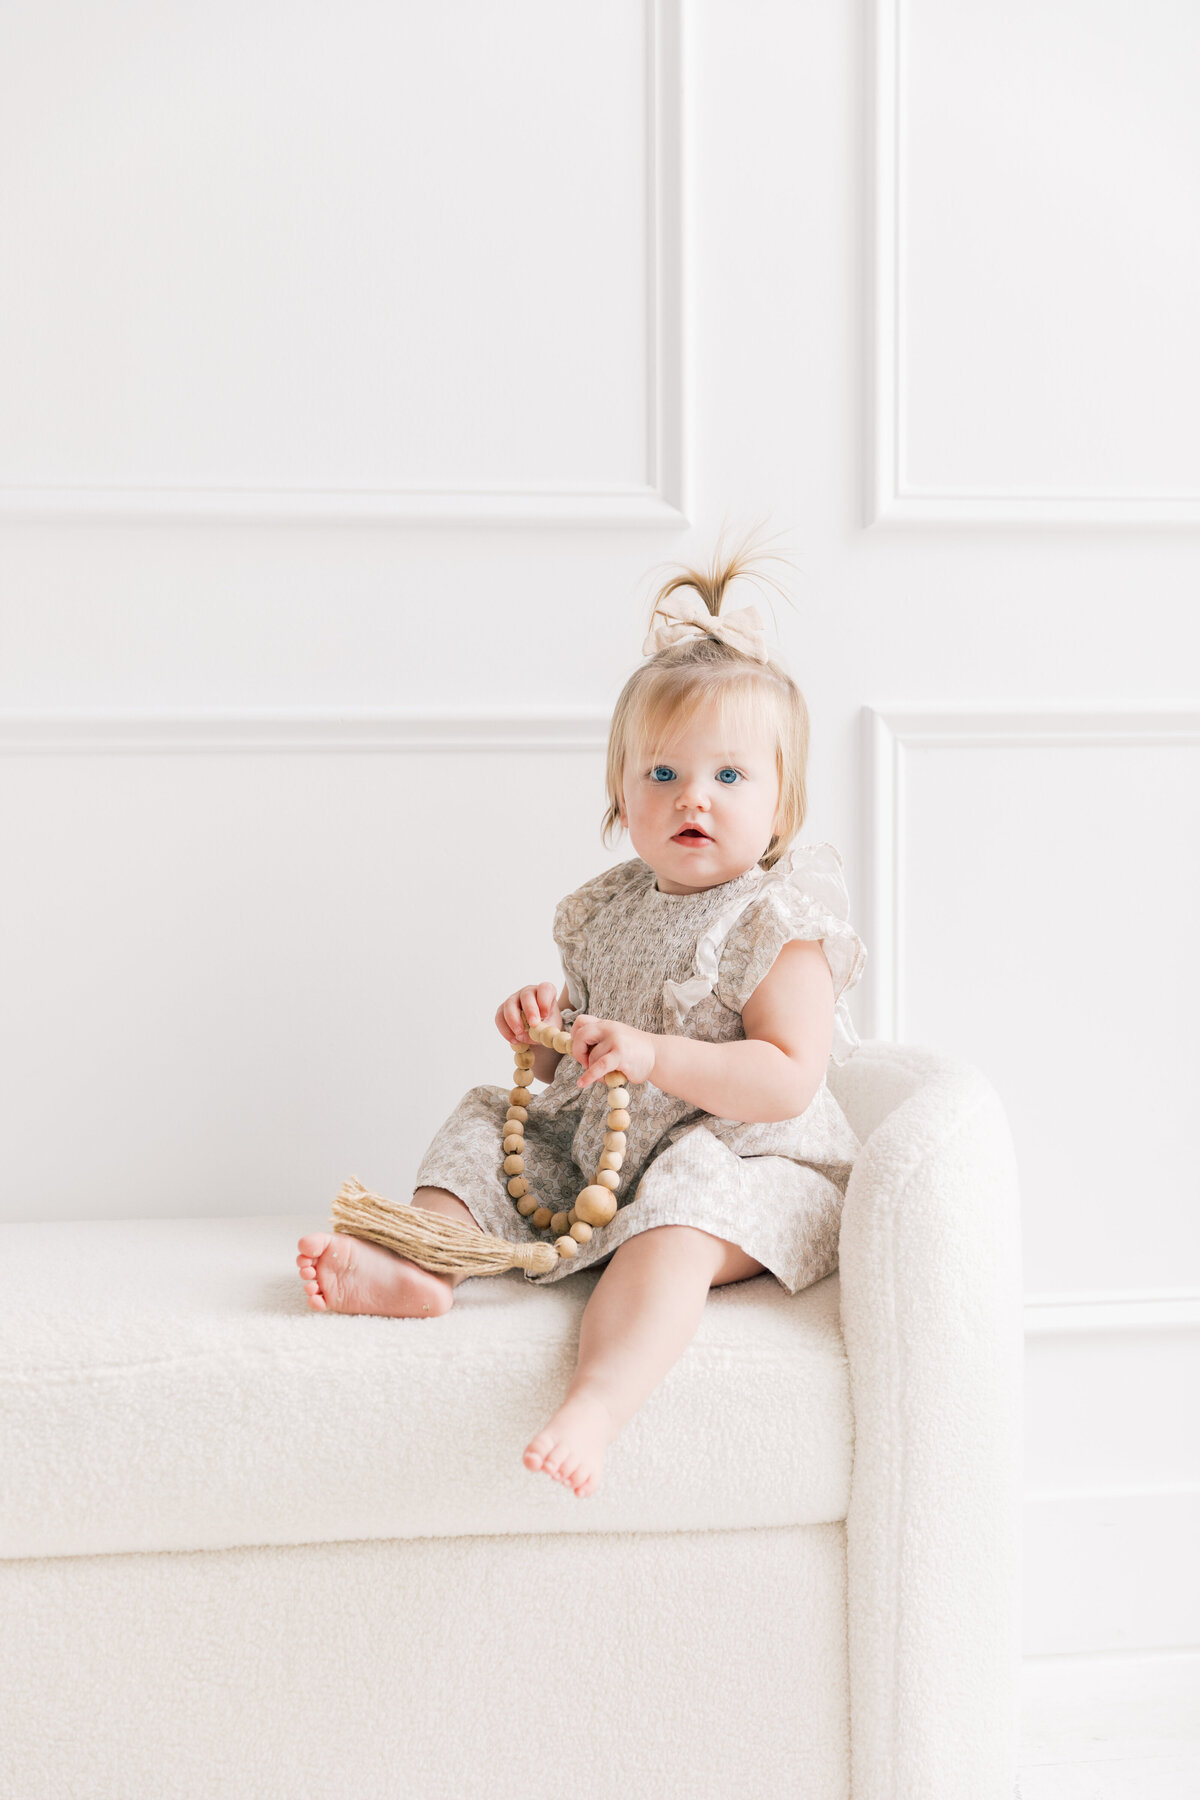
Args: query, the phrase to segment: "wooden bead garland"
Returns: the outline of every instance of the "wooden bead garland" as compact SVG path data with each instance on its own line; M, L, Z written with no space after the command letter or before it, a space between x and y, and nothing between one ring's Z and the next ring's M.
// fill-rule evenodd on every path
M523 1044L515 1049L516 1069L502 1132L503 1164L509 1191L520 1213L537 1231L549 1231L554 1241L510 1242L452 1218L404 1203L396 1204L364 1187L354 1176L345 1180L334 1201L330 1220L333 1231L371 1241L437 1274L490 1275L516 1267L532 1275L549 1273L561 1258L571 1258L617 1211L616 1189L626 1149L630 1099L624 1076L614 1071L605 1076L609 1106L608 1129L593 1182L584 1188L569 1211L552 1211L538 1202L524 1174L524 1127L527 1121L535 1052ZM541 1025L529 1029L529 1037L562 1054L570 1054L570 1034Z
M514 1085L502 1131L503 1166L509 1191L520 1214L537 1230L550 1230L558 1257L569 1259L577 1256L579 1245L589 1241L595 1229L610 1223L618 1208L615 1192L627 1144L626 1132L630 1122L630 1096L623 1073L614 1070L604 1077L608 1093L608 1119L604 1147L592 1183L582 1189L569 1212L552 1212L537 1201L524 1174L523 1143L535 1053L531 1046L517 1045L515 1049ZM544 1023L528 1027L528 1035L538 1044L562 1054L570 1054L571 1034Z

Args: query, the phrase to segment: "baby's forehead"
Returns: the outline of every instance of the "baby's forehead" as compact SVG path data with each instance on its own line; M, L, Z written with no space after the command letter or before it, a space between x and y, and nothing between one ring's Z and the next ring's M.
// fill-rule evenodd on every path
M764 730L759 732L742 731L730 736L719 732L694 732L647 741L641 748L641 755L660 757L670 760L671 756L690 755L705 759L744 763L773 757L775 743L773 734Z

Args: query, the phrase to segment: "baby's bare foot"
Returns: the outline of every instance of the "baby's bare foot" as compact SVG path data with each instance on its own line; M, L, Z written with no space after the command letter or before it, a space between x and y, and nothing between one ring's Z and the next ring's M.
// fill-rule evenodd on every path
M543 1472L570 1487L578 1498L586 1497L594 1492L599 1482L606 1448L618 1432L610 1411L602 1401L586 1394L567 1400L525 1449L523 1461L528 1469Z
M342 1233L316 1233L300 1238L296 1263L311 1308L353 1314L373 1314L401 1318L442 1316L453 1305L453 1292L449 1282L377 1245Z

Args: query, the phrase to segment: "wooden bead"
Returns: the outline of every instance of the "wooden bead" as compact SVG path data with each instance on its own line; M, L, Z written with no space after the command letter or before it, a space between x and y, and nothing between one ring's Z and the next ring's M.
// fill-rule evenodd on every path
M581 1192L575 1203L575 1209L579 1218L594 1226L601 1226L607 1224L617 1212L617 1201L605 1186L590 1185Z
M612 1071L604 1077L608 1112L604 1144L593 1182L583 1189L569 1210L555 1210L540 1203L530 1189L524 1173L525 1126L529 1117L535 1059L534 1044L540 1044L566 1056L571 1050L572 1032L555 1028L546 1020L528 1027L525 1041L513 1045L514 1071L501 1137L508 1194L514 1199L518 1212L537 1231L550 1231L559 1257L572 1258L578 1254L578 1245L589 1242L595 1229L608 1224L619 1209L616 1194L627 1144L626 1131L630 1122L630 1092L623 1072Z

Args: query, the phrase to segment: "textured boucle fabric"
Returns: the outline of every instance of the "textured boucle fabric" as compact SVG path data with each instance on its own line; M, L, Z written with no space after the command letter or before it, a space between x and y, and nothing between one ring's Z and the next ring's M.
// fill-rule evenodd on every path
M1022 1300L1016 1165L1010 1131L996 1092L976 1070L956 1059L909 1047L874 1045L838 1075L844 1101L865 1131L876 1120L849 1183L841 1236L842 1315L856 1419L855 1464L847 1524L854 1795L877 1800L1012 1800L1018 1721Z
M765 1276L712 1295L693 1343L611 1449L603 1489L585 1502L521 1464L522 1449L564 1393L574 1361L580 1314L597 1276L548 1290L533 1289L516 1273L465 1282L445 1318L401 1320L311 1312L294 1271L296 1241L311 1217L2 1226L0 1240L8 1283L0 1330L0 1555L12 1557L449 1534L739 1527L839 1520L846 1514L852 1443L847 1376L840 1335L836 1276L793 1300Z
M844 1527L832 1524L783 1529L652 1535L430 1539L0 1564L1 1793L8 1800L547 1800L568 1790L575 1800L847 1800L847 1759Z
M742 1010L788 941L821 941L833 975L836 1010L835 1056L856 1044L844 996L862 972L866 951L844 915L849 905L839 855L831 845L795 846L770 872L755 868L719 886L681 895L659 892L653 868L636 858L594 877L558 904L553 925L573 1009L645 1029L714 1043L744 1039ZM688 1224L740 1246L793 1294L831 1274L837 1267L837 1243L844 1189L860 1143L825 1081L800 1117L752 1123L716 1117L646 1082L634 1090L615 1218L569 1259L523 1279L542 1287L579 1275L642 1230ZM413 1185L444 1188L461 1198L484 1229L513 1243L533 1243L543 1237L516 1210L503 1174L501 1145L510 1092L496 1085L471 1088L437 1132L420 1162ZM550 1211L569 1210L595 1171L608 1126L605 1088L578 1089L579 1065L564 1055L549 1086L531 1095L522 1153L531 1190Z
M695 1343L611 1451L612 1492L582 1503L510 1461L512 1429L541 1424L566 1382L587 1277L543 1292L510 1275L467 1285L448 1321L398 1322L307 1314L291 1264L297 1220L3 1227L7 1297L0 1319L0 1523L12 1561L0 1562L0 1792L31 1800L202 1800L215 1793L260 1800L539 1796L568 1784L584 1799L717 1800L744 1793L847 1800L1013 1800L1016 1755L1021 1333L1018 1196L1011 1138L997 1094L975 1069L936 1052L869 1041L828 1079L862 1145L845 1196L838 1276L790 1298L765 1277L712 1296ZM234 1542L246 1531L286 1546L294 1533L377 1540L150 1555L86 1555L87 1549ZM399 1514L431 1534L394 1539L381 1527ZM760 1521L763 1506L827 1522ZM717 1511L731 1529L679 1530Z

